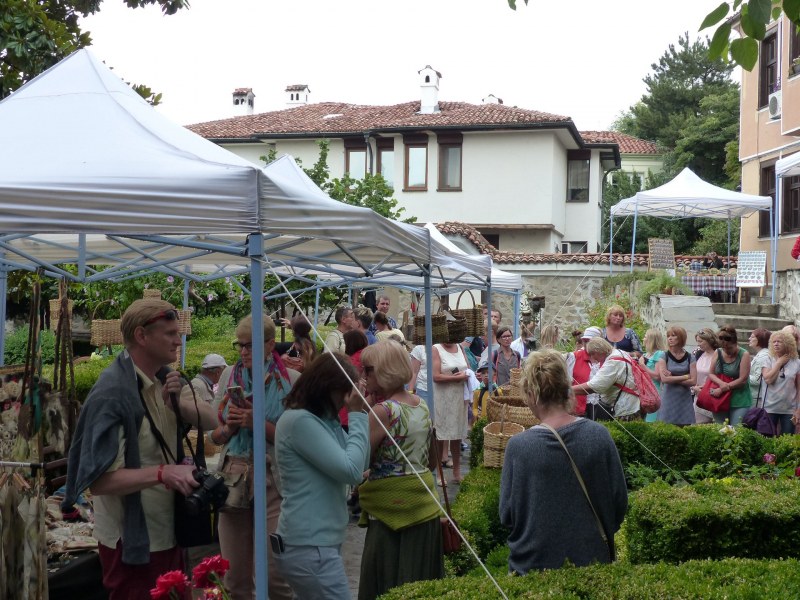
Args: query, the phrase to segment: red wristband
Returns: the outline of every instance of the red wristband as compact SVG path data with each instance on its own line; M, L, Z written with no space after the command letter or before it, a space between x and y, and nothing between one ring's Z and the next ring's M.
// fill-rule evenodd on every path
M157 479L159 483L163 485L166 489L170 489L168 485L163 481L163 473L165 465L161 464L158 469L157 474Z

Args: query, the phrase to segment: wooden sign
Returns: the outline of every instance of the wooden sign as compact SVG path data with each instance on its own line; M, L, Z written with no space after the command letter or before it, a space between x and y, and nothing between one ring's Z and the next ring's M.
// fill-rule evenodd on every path
M738 253L737 264L736 287L764 287L766 284L766 267L767 255L766 251L747 251Z
M672 239L652 238L648 238L649 266L649 270L662 269L675 269L675 260L674 245Z

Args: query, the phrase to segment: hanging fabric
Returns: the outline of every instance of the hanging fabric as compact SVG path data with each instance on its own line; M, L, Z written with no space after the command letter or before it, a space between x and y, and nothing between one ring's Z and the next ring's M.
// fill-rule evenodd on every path
M66 281L62 279L59 284L59 310L57 323L55 327L56 337L54 363L53 390L47 396L45 407L45 415L46 443L53 448L56 453L63 455L67 452L77 420L78 408L74 374L71 323Z
M31 305L28 323L28 337L26 349L24 372L22 382L21 405L18 417L18 428L19 436L14 446L13 459L18 460L29 460L33 455L41 460L43 452L43 446L41 436L36 434L40 432L42 420L40 325L41 278L43 274L40 268L34 281L31 296Z
M43 600L48 599L47 576L47 565L45 515L46 508L44 498L44 479L42 473L38 472L33 477L34 481L32 487L28 485L21 493L21 499L18 505L18 512L20 521L24 530L23 539L22 558L22 577L18 587L18 599ZM23 479L18 473L13 476Z

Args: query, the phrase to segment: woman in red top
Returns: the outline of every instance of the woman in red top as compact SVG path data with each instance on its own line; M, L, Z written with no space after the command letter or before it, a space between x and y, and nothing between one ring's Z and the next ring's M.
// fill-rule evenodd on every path
M796 240L792 250L791 253L792 258L797 259L795 260L800 260L800 236L798 236L797 240Z

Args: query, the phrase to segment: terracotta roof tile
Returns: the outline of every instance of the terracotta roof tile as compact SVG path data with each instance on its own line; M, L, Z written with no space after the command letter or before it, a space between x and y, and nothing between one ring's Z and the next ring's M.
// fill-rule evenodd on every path
M236 88L233 93L236 94L245 94L250 93L252 92L252 88Z
M497 104L476 105L462 102L440 102L440 112L431 114L417 114L420 108L420 101L415 101L388 106L370 106L331 102L314 103L282 110L201 123L186 126L192 131L204 137L214 139L246 139L254 136L276 134L324 134L329 135L412 128L481 127L523 127L527 125L539 126L545 124L572 125L570 117Z
M590 144L605 143L614 143L618 144L621 154L662 154L655 143L622 133L613 131L581 131L580 134L586 143Z
M495 263L516 264L549 264L553 263L568 264L580 264L591 265L597 263L608 265L608 253L581 253L573 254L551 253L529 253L501 251L496 248L485 239L476 228L468 224L457 222L436 223L437 230L446 235L456 235L466 238L483 254L490 255ZM612 257L613 265L630 265L630 254L614 253ZM648 263L648 254L634 254L634 266L646 267ZM676 261L695 260L702 260L704 256L676 255ZM732 257L731 267L736 267L737 263L736 257Z

